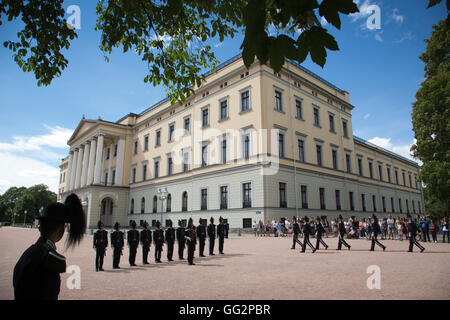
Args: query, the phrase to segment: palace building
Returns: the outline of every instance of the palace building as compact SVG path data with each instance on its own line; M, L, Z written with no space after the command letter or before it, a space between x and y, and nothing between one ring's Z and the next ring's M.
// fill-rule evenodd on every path
M58 197L60 201L73 192L81 198L86 212L88 228L95 228L99 219L109 227L117 221L126 227L133 220L140 224L146 221L153 225L159 220L164 227L170 218L176 226L178 220L220 218L226 218L231 228L250 228L253 222L296 216L350 216L367 217L373 214L403 216L423 213L423 196L417 163L379 147L353 135L351 113L354 107L350 102L349 94L294 62L287 60L280 73L274 73L271 68L256 62L247 70L239 54L219 66L214 73L206 74L204 84L182 104L171 104L167 98L137 114L130 113L116 121L82 119L68 142L70 153L60 164L61 174Z

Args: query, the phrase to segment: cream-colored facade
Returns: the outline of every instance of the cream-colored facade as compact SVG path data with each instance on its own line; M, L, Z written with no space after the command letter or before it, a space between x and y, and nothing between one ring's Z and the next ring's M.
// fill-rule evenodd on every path
M116 122L82 119L69 141L70 154L61 162L60 201L73 191L81 197L87 214L89 227L93 229L99 219L110 225L117 221L126 226L132 220L154 224L156 220L171 221L216 217L221 216L228 220L231 228L249 227L253 221L293 216L342 215L370 216L373 212L401 215L424 212L421 184L417 182L419 168L416 163L366 142L353 136L349 93L338 88L293 62L287 61L279 74L275 74L269 67L254 63L247 71L239 55L220 66L215 73L207 75L205 83L183 104L170 105L170 101L164 100L138 114L131 113ZM166 198L160 198L159 190L167 190Z

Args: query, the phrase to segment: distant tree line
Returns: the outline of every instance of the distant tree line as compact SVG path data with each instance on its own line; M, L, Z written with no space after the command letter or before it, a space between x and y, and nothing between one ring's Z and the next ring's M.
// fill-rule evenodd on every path
M57 200L57 196L55 192L50 191L46 185L42 184L38 184L28 188L24 187L10 187L4 194L0 195L0 221L12 223L15 219L15 223L23 223L25 218L25 223L30 223L34 222L35 217L39 215L39 211L46 208L47 205Z

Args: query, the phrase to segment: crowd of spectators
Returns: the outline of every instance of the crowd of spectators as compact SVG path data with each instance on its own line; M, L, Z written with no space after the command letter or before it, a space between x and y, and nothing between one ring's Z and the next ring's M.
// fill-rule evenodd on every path
M449 223L447 218L439 220L426 216L417 216L413 219L419 229L418 240L425 242L438 242L438 234L441 233L442 237L442 242L450 243L449 236ZM254 220L252 228L255 236L266 237L285 237L292 234L292 223L293 219L285 218L264 222L260 220L258 223ZM389 215L386 217L380 217L378 221L381 231L380 240L398 240L402 241L408 239L407 226L407 219L404 217L393 217ZM363 218L359 219L355 216L344 218L343 222L345 227L347 239L371 239L372 221L368 218ZM329 223L327 216L320 216L320 222L325 230L324 237L337 237L338 231L337 218L332 218ZM310 219L309 222L314 235L317 227L316 219ZM298 222L301 230L303 230L304 219L297 217Z

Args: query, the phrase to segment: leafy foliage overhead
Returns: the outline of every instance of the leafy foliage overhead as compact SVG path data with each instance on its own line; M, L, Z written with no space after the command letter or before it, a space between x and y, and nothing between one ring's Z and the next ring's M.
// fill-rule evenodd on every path
M233 37L239 32L245 33L245 37L241 47L245 64L248 68L256 58L263 64L269 64L278 73L287 57L300 63L310 54L313 61L323 67L326 62L327 50L339 50L338 45L334 38L319 22L319 18L323 17L339 30L341 26L340 14L348 14L358 12L356 4L351 0L303 0L160 0L99 0L96 7L97 17L96 30L101 32L100 48L103 52L106 60L114 48L120 47L124 52L135 51L148 66L148 73L143 80L153 85L161 84L168 88L168 94L174 104L176 100L183 102L196 86L199 87L204 79L200 71L207 69L214 69L218 62L211 47L206 41L217 38L222 42L228 37ZM21 18L25 28L19 32L17 41L5 41L3 45L13 51L16 63L26 72L34 72L39 85L49 85L54 78L59 76L68 63L63 54L64 49L69 49L71 40L77 37L76 30L67 27L64 15L63 0L0 0L0 25L6 16L8 21Z

